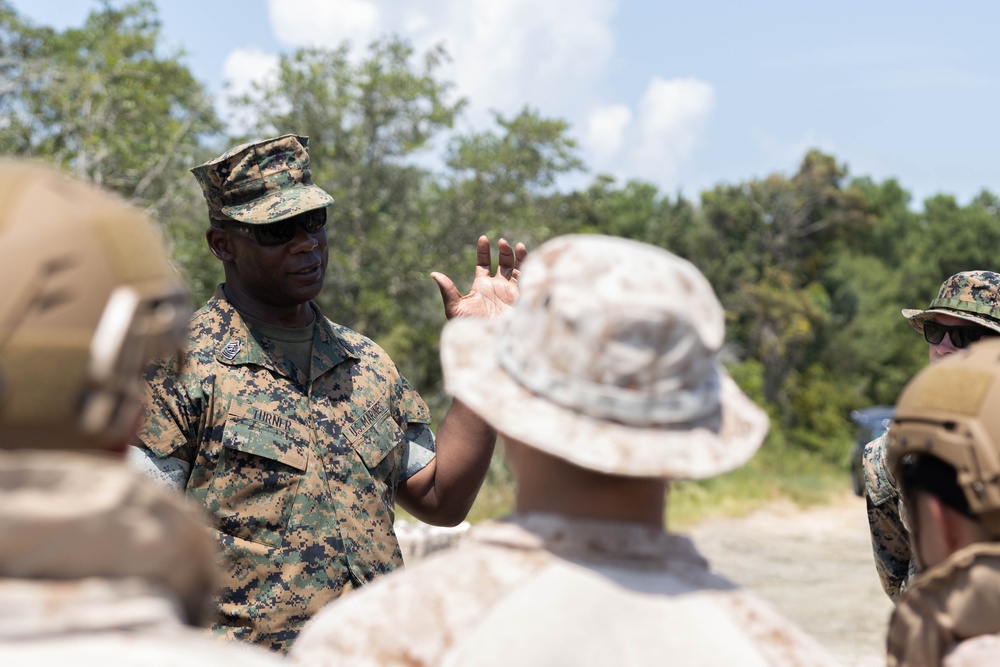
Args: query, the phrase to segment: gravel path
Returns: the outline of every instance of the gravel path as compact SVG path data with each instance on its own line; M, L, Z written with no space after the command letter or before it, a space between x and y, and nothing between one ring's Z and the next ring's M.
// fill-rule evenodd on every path
M873 564L864 500L853 495L846 495L831 505L805 510L793 506L775 505L738 519L711 519L686 530L716 571L758 594L823 644L841 664L852 667L881 667L885 665L884 636L892 604L882 591Z

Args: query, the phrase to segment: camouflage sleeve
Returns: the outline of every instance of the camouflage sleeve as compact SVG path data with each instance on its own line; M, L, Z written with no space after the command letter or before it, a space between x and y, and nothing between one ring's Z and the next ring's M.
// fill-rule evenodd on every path
M137 434L138 444L152 455L159 457L174 457L192 463L190 459L193 453L187 433L192 430L191 424L197 424L196 407L184 389L181 377L175 372L173 363L164 362L151 365L145 370L143 385L143 412Z
M864 451L864 466L866 490L866 503L875 565L884 591L894 602L898 600L904 589L912 570L909 536L900 507L899 491L886 463L887 437L884 433L881 437L868 443Z
M428 465L436 457L436 444L435 437L430 427L431 415L426 403L405 377L399 375L395 388L394 403L396 420L404 434L403 439L405 448L404 467L397 483L401 484Z

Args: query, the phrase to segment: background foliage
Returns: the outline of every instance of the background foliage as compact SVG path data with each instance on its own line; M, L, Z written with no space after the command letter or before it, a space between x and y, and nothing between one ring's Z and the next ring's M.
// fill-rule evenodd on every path
M871 404L891 404L905 381L926 362L926 347L900 316L900 308L925 306L945 277L961 269L996 268L993 253L1000 243L1000 200L986 191L964 207L946 193L931 197L918 213L902 184L854 175L834 156L810 150L795 173L717 185L694 200L661 192L649 183L592 173L589 186L576 190L557 189L561 175L586 171L567 123L526 108L512 118L496 114L494 128L466 135L453 130L465 104L438 72L448 55L440 48L421 54L397 38L364 47L346 44L336 49L303 49L283 56L277 79L232 102L254 122L253 138L292 132L309 136L315 181L336 198L330 212L330 271L320 302L328 315L382 343L440 416L448 400L442 395L436 343L444 317L430 270L452 275L462 289L471 278L474 242L479 234L524 241L532 247L560 233L598 233L622 236L664 247L694 262L711 281L728 313L727 366L734 377L772 416L770 440L742 476L800 478L803 489L818 468L845 470L851 443L849 410ZM205 207L189 168L250 137L227 135L202 84L192 76L181 53L163 52L155 4L148 0L104 4L79 28L59 32L30 24L0 0L0 153L44 160L113 190L147 210L159 222L198 303L209 296L222 272L204 245ZM510 481L498 462L483 497ZM691 486L694 498L712 484Z

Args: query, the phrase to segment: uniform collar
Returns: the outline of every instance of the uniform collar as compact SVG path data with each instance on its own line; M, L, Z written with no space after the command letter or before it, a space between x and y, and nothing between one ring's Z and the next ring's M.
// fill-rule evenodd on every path
M252 335L248 326L228 299L220 285L208 303L220 316L220 331L224 333L218 340L215 352L216 361L226 365L235 366L252 364L261 366L285 376L285 371L278 366ZM316 304L309 302L317 317L313 337L313 352L310 381L315 379L346 360L361 358L355 347L343 338L328 319L324 317Z

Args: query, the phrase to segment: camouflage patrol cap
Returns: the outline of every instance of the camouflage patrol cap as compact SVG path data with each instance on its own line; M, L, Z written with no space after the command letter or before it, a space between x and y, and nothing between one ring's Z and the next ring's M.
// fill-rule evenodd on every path
M888 432L887 465L899 480L902 466L907 457L929 454L951 465L956 470L958 486L962 489L971 514L977 516L994 535L1000 536L1000 412L995 408L1000 402L1000 339L985 339L975 345L923 369L904 388L897 403L893 422Z
M278 137L239 145L229 150L222 155L190 170L201 185L212 219L232 219L251 224L267 224L277 222L310 210L326 207L334 201L332 197L313 183L309 162L307 137L289 134Z
M442 333L441 351L446 390L504 435L579 466L608 474L676 479L709 477L740 466L756 451L768 431L768 418L724 372L718 359L724 336L724 312L708 282L692 264L662 249L630 240L598 235L569 235L550 240L527 257L519 280L521 293L517 304L495 319L451 319Z
M945 314L980 325L1000 332L1000 274L982 270L959 272L943 282L937 296L930 304L926 310L912 309L902 309L902 314L918 332L923 332L924 322L933 318L935 314Z

